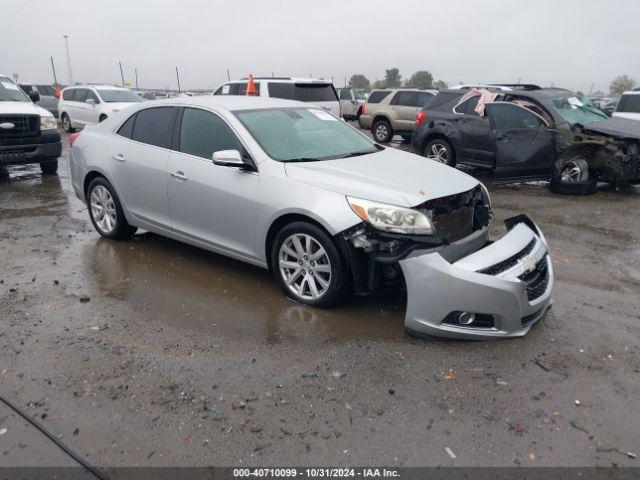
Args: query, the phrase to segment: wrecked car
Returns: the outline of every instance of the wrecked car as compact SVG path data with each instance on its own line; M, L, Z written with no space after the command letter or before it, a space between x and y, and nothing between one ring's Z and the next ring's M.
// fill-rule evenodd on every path
M588 194L595 192L597 182L607 182L616 187L640 183L640 123L621 118L610 118L591 104L588 98L578 93L559 88L543 88L533 85L512 85L507 87L493 86L444 90L428 102L416 119L417 127L412 140L414 151L431 159L451 166L462 165L492 169L496 182L518 182L536 180L551 180L551 190L559 193Z
M74 191L87 205L91 221L100 236L116 240L127 239L140 228L271 270L285 293L295 301L315 307L331 307L349 292L368 296L383 286L407 290L406 330L412 334L481 339L523 336L545 313L552 303L553 269L545 237L533 221L524 215L508 219L505 237L494 241L489 238L491 211L489 192L480 182L463 172L409 153L382 146L323 109L298 102L243 96L205 96L164 100L127 109L72 138L70 165Z

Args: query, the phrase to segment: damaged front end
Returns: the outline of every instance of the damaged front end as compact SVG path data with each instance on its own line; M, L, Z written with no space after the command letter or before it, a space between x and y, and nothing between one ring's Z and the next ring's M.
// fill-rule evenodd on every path
M435 228L433 235L403 235L383 232L363 222L338 235L345 259L349 260L356 293L362 295L368 294L383 286L392 286L407 289L407 305L405 328L409 334L462 338L487 339L523 336L535 322L542 318L551 304L551 291L553 287L553 269L546 240L536 225L525 214L506 220L508 234L494 242L489 240L490 208L488 195L480 184L470 191L428 201L415 208L428 216Z

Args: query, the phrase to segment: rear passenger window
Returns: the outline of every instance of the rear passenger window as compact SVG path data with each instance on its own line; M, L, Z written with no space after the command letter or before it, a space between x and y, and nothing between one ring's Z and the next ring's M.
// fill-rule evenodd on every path
M213 152L224 150L238 150L242 154L244 149L241 143L226 122L216 115L210 112L198 109L190 108L185 108L183 114L180 132L180 140L179 149L181 152L211 160Z
M136 141L164 148L169 148L171 143L172 130L175 111L175 107L157 107L138 111L135 121L131 138Z
M132 137L134 124L135 122L136 115L134 114L125 121L125 123L118 129L117 134L124 137L131 139Z
M64 90L62 94L62 99L65 100L73 100L74 93L76 89L66 89L68 90Z
M79 88L75 90L73 96L72 100L75 101L80 102L84 102L86 99L87 90Z
M367 103L378 103L380 102L387 97L390 93L390 91L386 90L382 90L384 91L375 91L370 94L367 100Z
M479 116L475 110L476 107L481 96L477 95L467 100L454 108L456 113L466 114Z
M391 101L391 105L406 106L415 106L416 102L416 92L402 91L396 93Z
M226 84L220 87L215 93L215 95L247 95L248 82L244 82L242 83L234 83ZM260 91L260 82L255 82L256 95L259 95Z

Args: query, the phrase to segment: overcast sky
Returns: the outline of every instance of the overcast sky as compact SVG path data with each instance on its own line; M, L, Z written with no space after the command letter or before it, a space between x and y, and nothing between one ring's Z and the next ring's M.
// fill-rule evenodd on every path
M53 83L49 57L53 55L60 83L69 82L63 35L68 34L74 81L120 83L118 61L122 61L126 81L134 83L134 67L139 71L139 86L149 88L176 88L175 67L179 68L183 89L213 88L224 82L229 68L232 79L248 75L287 75L332 78L338 87L353 73L362 73L372 80L383 78L386 68L397 67L405 79L418 69L426 69L450 84L484 82L524 82L561 86L588 92L593 82L595 89L607 90L611 78L624 73L640 80L640 0L533 0L525 1L475 0L411 0L407 1L375 0L281 0L143 0L35 0L31 2L3 0L0 10L0 73L19 74L20 81Z

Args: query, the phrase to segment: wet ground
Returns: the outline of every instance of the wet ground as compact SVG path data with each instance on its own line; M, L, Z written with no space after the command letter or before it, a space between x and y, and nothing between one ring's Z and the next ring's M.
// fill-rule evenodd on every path
M620 192L604 189L587 198L552 195L544 184L495 187L487 177L495 212L494 233L502 232L501 219L523 212L533 215L550 242L557 275L554 308L525 338L488 343L412 339L403 333L404 296L393 292L371 298L355 298L332 310L313 310L288 301L266 271L144 232L128 242L104 241L94 232L83 204L72 194L66 152L58 176L41 177L37 166L10 168L10 179L0 183L0 391L90 461L102 465L282 465L286 464L393 465L639 465L627 452L640 454L640 354L640 188ZM73 465L72 461L0 403L0 465Z

